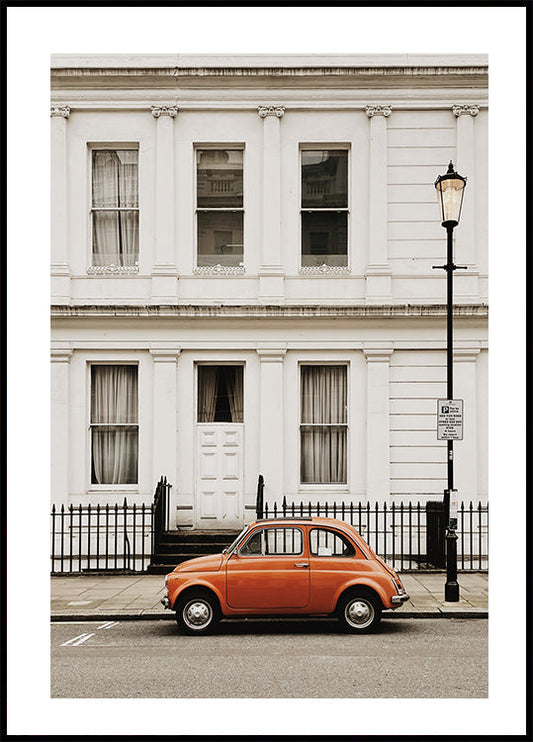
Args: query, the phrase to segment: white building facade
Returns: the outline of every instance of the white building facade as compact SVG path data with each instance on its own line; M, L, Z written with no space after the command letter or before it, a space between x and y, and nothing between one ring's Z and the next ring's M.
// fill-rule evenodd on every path
M440 224L434 182L451 161L468 180L460 225L455 230L455 263L468 269L455 272L454 396L465 401L464 439L456 444L456 484L462 501L487 502L487 174L487 62L483 56L267 57L64 57L52 59L51 143L52 173L52 498L55 505L149 503L161 474L171 482L171 526L234 530L254 518L258 474L264 475L266 503L421 502L440 499L447 484L446 443L436 440L436 399L446 397L446 272L432 267L445 263L446 233Z

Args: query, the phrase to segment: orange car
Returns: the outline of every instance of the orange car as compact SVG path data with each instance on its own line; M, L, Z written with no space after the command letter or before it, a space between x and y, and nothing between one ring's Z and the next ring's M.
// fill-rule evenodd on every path
M334 519L315 517L258 520L246 526L233 543L220 554L192 559L179 564L165 579L167 594L160 600L164 606L175 611L177 623L182 630L191 634L207 634L220 618L241 616L336 615L350 633L370 632L378 625L383 609L395 609L409 598L396 571L379 558L351 525Z

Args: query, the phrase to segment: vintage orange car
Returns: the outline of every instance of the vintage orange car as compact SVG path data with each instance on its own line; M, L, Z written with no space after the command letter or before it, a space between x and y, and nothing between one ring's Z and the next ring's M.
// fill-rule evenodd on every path
M335 519L316 517L258 520L246 526L230 546L217 555L199 557L181 563L165 578L166 594L161 601L165 607L174 610L179 628L188 634L206 634L221 618L252 616L337 616L347 631L354 633L370 632L377 627L383 609L395 609L409 598L396 571L381 560L351 525Z

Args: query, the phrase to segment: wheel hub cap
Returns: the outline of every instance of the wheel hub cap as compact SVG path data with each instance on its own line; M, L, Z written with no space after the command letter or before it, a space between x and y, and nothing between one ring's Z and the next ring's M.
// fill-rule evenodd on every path
M194 627L198 627L204 625L209 621L211 614L209 606L202 602L195 602L188 605L185 612L185 619L188 624Z
M353 624L359 627L366 625L372 620L373 614L372 606L365 601L359 600L355 600L347 606L346 613L347 619Z

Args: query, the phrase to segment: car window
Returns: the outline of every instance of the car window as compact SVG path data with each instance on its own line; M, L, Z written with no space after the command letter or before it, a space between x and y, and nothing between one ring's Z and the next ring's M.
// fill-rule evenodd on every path
M351 557L355 556L355 548L347 538L339 533L325 528L315 528L310 531L310 551L313 556L324 557Z
M297 528L265 528L254 532L239 550L240 554L245 556L256 555L299 555L303 553L303 540L302 531Z

